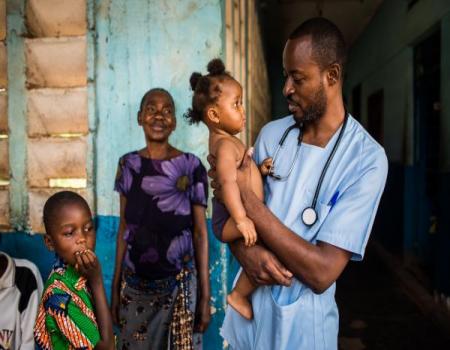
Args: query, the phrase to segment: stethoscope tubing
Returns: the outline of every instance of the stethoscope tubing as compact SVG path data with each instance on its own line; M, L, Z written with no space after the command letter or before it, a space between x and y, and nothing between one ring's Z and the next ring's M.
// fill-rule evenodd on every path
M296 128L300 129L299 130L298 143L295 155L290 167L286 176L282 176L278 175L272 173L271 176L277 180L280 181L286 181L289 176L291 173L295 165L301 146L303 138L303 125L301 124L295 123L287 128L283 134L279 142L273 157L272 167L274 167L277 159L278 154L280 150L283 146L286 139L290 131Z
M311 206L315 211L315 209L320 191L322 184L330 164L333 159L338 147L339 146L345 130L348 118L348 114L346 112L344 119L344 121L337 139L323 169L322 170L321 175L319 179L313 199L312 206Z
M305 208L302 214L302 220L306 226L312 226L317 220L316 204L319 196L323 181L330 165L341 142L341 140L345 131L348 119L348 114L349 113L345 112L344 121L340 131L338 137L328 158L323 168L317 184L312 203L310 207ZM295 128L299 128L298 144L294 159L286 176L282 176L278 175L272 173L271 176L275 179L279 181L286 181L293 169L297 160L298 155L300 150L303 138L303 124L295 123L287 128L283 134L279 142L276 150L274 154L272 166L274 168L278 154L284 143L290 131ZM303 217L303 213L309 209L312 209L315 218L311 223L307 223Z

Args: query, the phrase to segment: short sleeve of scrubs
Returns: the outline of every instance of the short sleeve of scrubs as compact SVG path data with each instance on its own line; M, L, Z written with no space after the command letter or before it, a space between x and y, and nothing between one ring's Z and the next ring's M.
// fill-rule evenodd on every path
M316 240L331 244L352 253L351 260L362 260L366 246L384 187L387 175L388 163L384 150L378 149L374 152L367 152L361 155L361 159L360 166L354 181L341 193L325 219L317 234Z

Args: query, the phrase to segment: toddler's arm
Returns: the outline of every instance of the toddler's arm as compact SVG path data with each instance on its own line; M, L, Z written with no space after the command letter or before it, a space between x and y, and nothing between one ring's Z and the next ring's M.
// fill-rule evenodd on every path
M245 209L241 201L239 189L236 180L237 172L236 167L236 163L239 158L238 150L236 146L232 141L224 140L218 145L216 154L217 160L216 168L217 174L217 178L221 186L223 195L223 201L230 215L234 220L239 231L243 236L246 245L249 246L256 244L257 234L253 222L247 217Z

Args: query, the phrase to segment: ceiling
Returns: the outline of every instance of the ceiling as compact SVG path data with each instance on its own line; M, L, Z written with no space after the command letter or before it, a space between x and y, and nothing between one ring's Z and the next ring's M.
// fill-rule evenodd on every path
M291 31L305 20L312 17L322 16L331 20L340 28L344 35L348 46L352 45L373 17L383 0L259 0L261 14L263 19L263 31L266 41L267 49L271 49L278 50L283 47L285 42Z

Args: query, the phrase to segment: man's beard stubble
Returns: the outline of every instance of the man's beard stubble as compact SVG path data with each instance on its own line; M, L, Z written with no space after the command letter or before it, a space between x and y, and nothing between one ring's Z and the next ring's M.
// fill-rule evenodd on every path
M299 123L312 123L322 118L326 111L327 103L325 92L322 83L318 90L315 94L313 99L313 103L305 109L302 109L303 115L299 117L294 116L294 119Z

